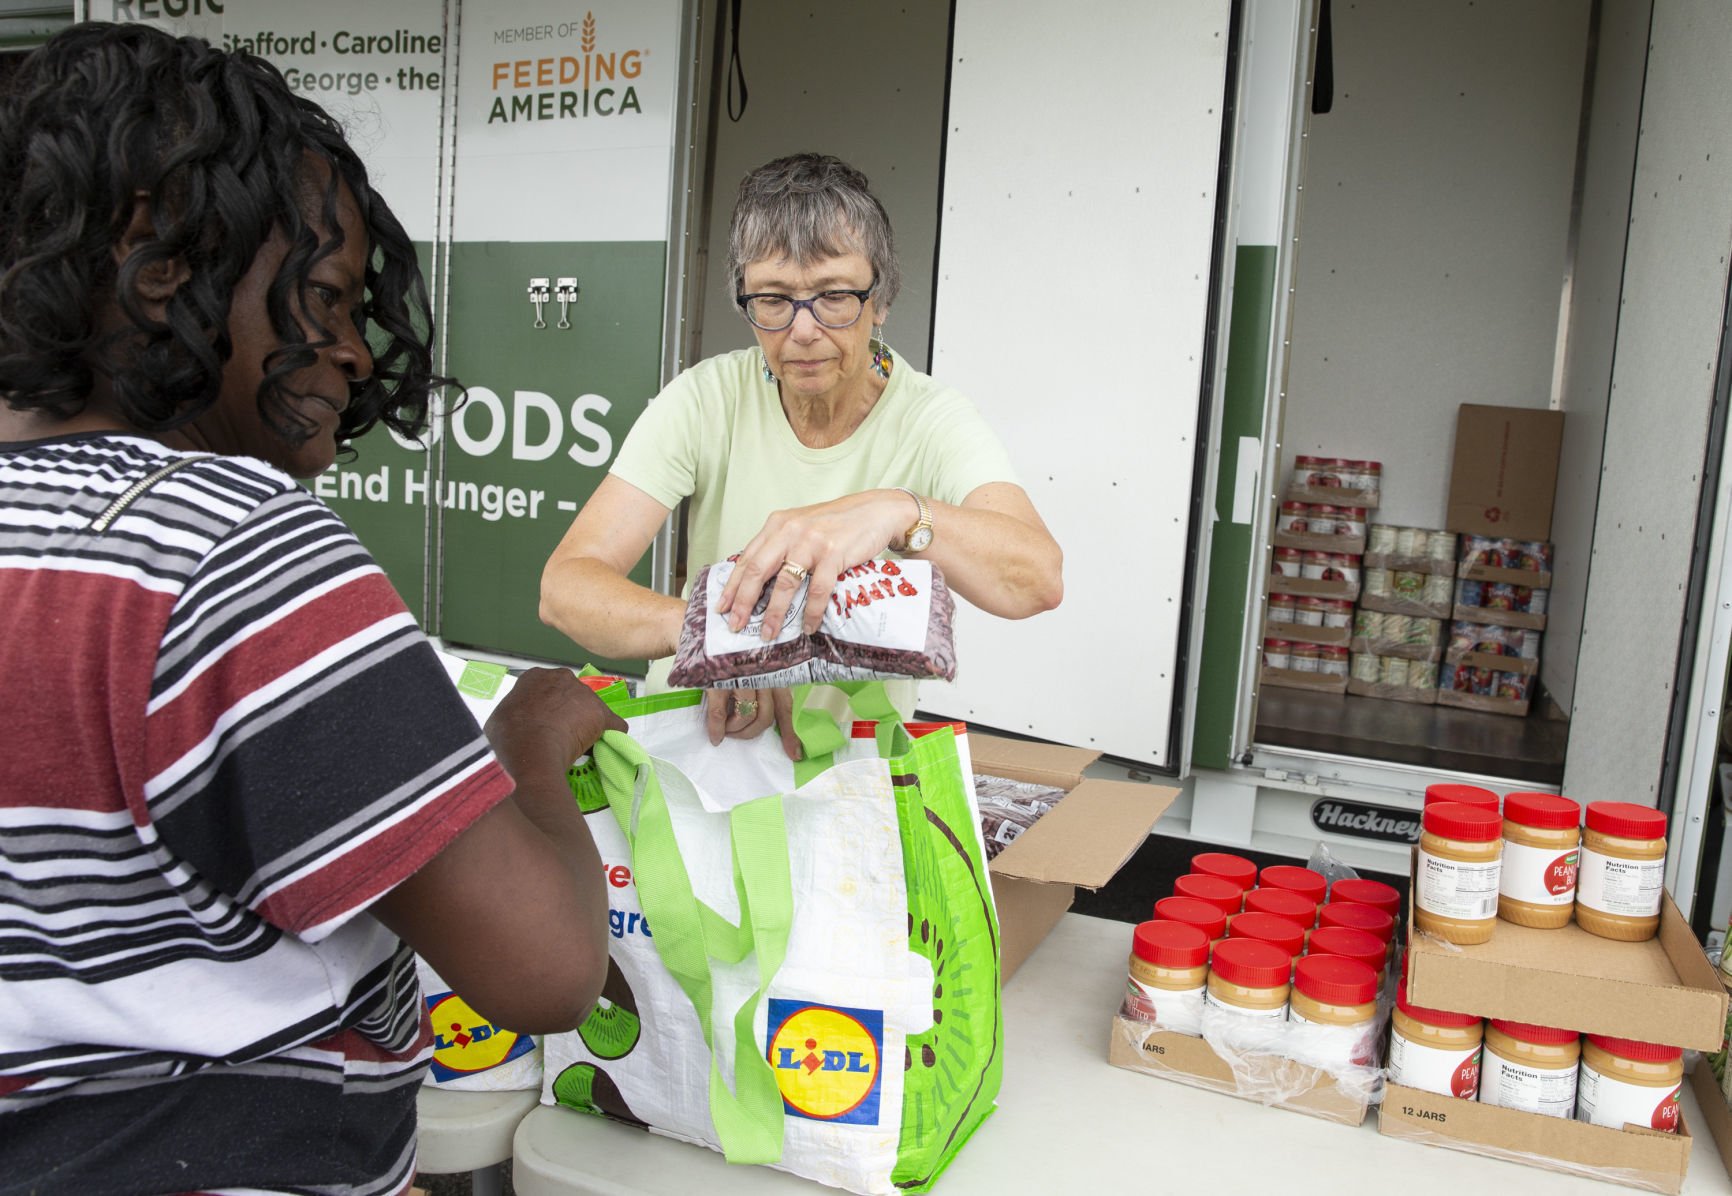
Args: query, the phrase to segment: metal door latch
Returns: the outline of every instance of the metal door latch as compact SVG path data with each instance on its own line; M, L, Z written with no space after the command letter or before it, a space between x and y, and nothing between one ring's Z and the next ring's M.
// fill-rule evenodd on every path
M560 277L555 282L555 296L560 304L561 310L557 328L566 329L571 327L568 315L569 306L577 301L579 292L578 280L574 277Z
M529 281L527 292L535 310L534 328L541 329L546 328L546 323L543 317L543 305L549 301L549 279L544 277L532 277Z

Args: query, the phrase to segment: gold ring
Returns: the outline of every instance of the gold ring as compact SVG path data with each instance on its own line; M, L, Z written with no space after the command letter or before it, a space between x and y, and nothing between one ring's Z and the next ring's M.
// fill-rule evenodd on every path
M785 560L780 567L782 572L787 572L798 581L805 581L809 576L809 570L790 561Z
M750 719L755 717L758 709L758 702L753 699L736 700L735 707L735 712L740 716Z

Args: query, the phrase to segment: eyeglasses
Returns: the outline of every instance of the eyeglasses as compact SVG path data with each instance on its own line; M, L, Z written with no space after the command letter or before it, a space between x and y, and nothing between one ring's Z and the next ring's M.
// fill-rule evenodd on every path
M821 326L833 329L846 328L856 323L862 314L864 305L876 289L876 279L869 288L858 290L828 290L806 299L797 299L787 295L774 293L739 294L735 299L752 325L764 331L781 331L791 326L801 308L807 309Z

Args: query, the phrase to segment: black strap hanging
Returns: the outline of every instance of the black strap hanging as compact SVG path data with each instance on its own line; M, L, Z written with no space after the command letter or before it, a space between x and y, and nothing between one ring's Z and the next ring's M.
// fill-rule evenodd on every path
M1333 48L1331 0L1319 0L1317 45L1311 108L1312 114L1326 114L1332 110L1334 87Z
M748 101L748 89L740 60L739 47L742 0L731 0L730 58L727 73L727 109L730 120L737 123L743 117ZM738 97L737 110L735 100L736 80Z

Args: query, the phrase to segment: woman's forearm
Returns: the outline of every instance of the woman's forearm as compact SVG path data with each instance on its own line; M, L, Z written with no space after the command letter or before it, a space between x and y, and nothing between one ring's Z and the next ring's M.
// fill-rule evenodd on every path
M931 548L917 556L940 566L948 586L976 606L1001 618L1022 619L1058 606L1063 597L1063 552L1045 528L1034 526L1009 514L973 506L952 506L928 499L934 532Z
M551 560L542 573L540 615L543 622L563 633L588 652L616 659L654 659L671 655L677 646L686 604L680 599L657 593L638 584L605 563L589 557L567 557Z

